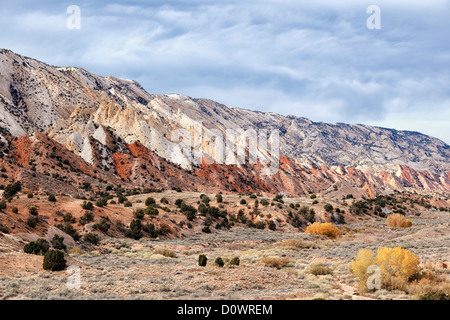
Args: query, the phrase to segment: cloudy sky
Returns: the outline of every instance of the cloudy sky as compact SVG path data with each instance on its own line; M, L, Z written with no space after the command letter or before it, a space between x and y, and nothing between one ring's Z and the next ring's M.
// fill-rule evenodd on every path
M68 1L24 0L10 1L0 0L0 46L53 65L82 67L93 73L138 80L149 93L180 93L196 98L208 98L231 106L307 117L314 121L356 123L361 123L426 133L450 143L450 0L399 0L369 1L361 0L323 1L258 0L100 1ZM381 29L367 29L367 19L372 15L366 12L369 5L377 5L381 10ZM69 5L77 5L82 13L80 29L67 29L67 20L72 16L66 12Z

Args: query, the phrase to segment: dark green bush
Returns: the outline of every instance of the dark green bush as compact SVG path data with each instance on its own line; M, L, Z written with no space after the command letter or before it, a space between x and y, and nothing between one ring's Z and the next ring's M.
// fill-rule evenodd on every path
M7 205L5 201L0 201L0 212L8 207L7 206Z
M151 197L148 197L145 201L145 205L147 206L152 205L156 203L155 199Z
M93 210L94 208L93 204L91 203L93 202L88 201L84 201L82 205L81 204L82 209L87 210Z
M63 252L59 250L55 250L51 249L45 253L43 263L43 267L45 270L56 271L60 271L65 269L66 267L66 261L64 257L64 253Z
M202 254L200 256L199 254L198 261L198 265L203 267L206 266L207 262L207 258L206 255Z
M10 184L7 185L4 190L3 197L5 199L7 199L14 196L20 191L22 190L22 187L21 182L17 181L17 182Z
M49 249L50 245L48 241L44 239L37 239L36 241L27 243L24 247L24 252L30 254L40 255L44 255Z
M126 230L126 236L133 239L138 240L143 237L142 230L142 224L140 220L132 220L130 224L130 229L128 230Z
M0 224L0 232L7 234L11 231L9 229L5 224L4 226L1 222Z
M240 202L241 205L243 205L247 203L248 202L244 199L241 199Z
M66 246L64 243L64 237L60 236L56 234L55 234L52 240L51 239L51 243L54 249L62 250L64 251L66 250Z
M100 240L100 239L98 235L94 233L88 233L83 236L83 240L88 243L95 245L99 245L98 244Z
M183 200L182 199L178 199L175 201L175 205L178 207L180 207L183 202Z
M100 198L102 199L98 199L96 202L96 206L101 207L107 206L108 202L108 199L106 198Z
M30 216L29 216L26 222L27 225L32 228L35 228L38 222L36 217Z
M74 223L75 222L75 218L73 216L69 211L68 213L64 214L63 219L64 222Z
M144 213L148 215L155 216L159 214L159 210L156 207L151 206L147 207L144 211Z
M209 226L204 226L206 227L202 228L202 232L207 233L211 233L211 228L210 230Z
M55 195L51 194L48 196L48 201L52 202L56 202L56 198Z
M137 219L143 219L145 214L143 209L141 208L136 209L133 213L133 216Z
M215 260L215 265L219 267L223 267L224 265L223 259L221 257L217 257Z
M109 221L104 218L102 218L100 222L101 223L94 224L93 227L98 230L103 231L101 232L107 233L110 227L110 223L107 222Z
M240 261L239 257L234 257L230 260L229 265L232 265L239 266L240 262Z
M29 210L29 214L33 216L37 216L38 214L38 209L35 207L30 207Z
M126 201L124 204L124 207L132 207L132 203L130 201Z
M276 225L274 221L272 220L271 219L268 223L268 228L273 231L277 230L276 229Z

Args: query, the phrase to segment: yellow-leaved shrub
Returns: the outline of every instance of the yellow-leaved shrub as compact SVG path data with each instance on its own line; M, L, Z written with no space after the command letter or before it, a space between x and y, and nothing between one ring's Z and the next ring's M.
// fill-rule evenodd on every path
M331 238L335 238L341 233L339 229L331 223L323 223L315 222L307 227L305 231L305 233L310 233L318 235L323 235L327 236Z
M360 285L363 287L366 281L370 275L366 272L369 266L375 265L380 268L381 279L381 286L386 289L403 289L411 277L419 272L419 266L420 260L418 256L405 249L400 247L392 248L383 247L378 249L376 256L371 250L365 249L360 250L351 264L351 270L360 279Z
M379 266L383 275L387 277L399 277L407 279L419 271L419 266L420 260L418 256L413 254L409 251L400 247L392 248L379 248L377 254L377 263Z
M354 260L354 261L351 262L351 269L354 274L358 277L361 283L365 283L369 275L367 272L367 268L372 265L377 265L376 261L376 257L373 251L372 251L368 249L361 249L358 253Z

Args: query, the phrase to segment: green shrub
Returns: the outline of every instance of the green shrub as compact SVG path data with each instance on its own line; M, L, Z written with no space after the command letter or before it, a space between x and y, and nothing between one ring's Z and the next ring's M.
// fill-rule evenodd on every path
M276 225L274 221L272 220L271 219L268 223L268 228L273 231L277 230L276 229Z
M100 198L102 199L98 199L96 202L96 206L101 207L107 206L108 202L108 199L106 198Z
M17 207L13 207L12 210L13 213L17 214L18 212L18 208Z
M50 245L47 240L43 239L37 239L36 241L27 243L24 247L24 252L30 254L40 255L44 255L49 249Z
M206 266L207 262L207 258L206 255L202 254L200 256L199 254L198 261L198 265L203 267Z
M79 218L79 223L83 225L87 223L92 222L94 219L94 214L92 212L88 211L86 211L83 216Z
M333 211L333 207L332 205L327 203L327 204L324 205L324 210L325 208L326 212L331 212Z
M215 260L215 265L219 267L223 267L224 265L223 259L221 257L217 257Z
M64 253L63 252L59 250L55 250L51 249L51 250L47 251L44 256L43 265L44 270L56 271L60 271L65 269L66 267L66 261L64 257Z
M55 195L51 194L48 196L48 201L52 202L56 202L56 198Z
M136 209L133 213L133 215L136 219L140 219L140 220L144 218L144 210L141 208Z
M169 201L165 198L164 197L160 199L160 202L164 204L169 204Z
M0 212L8 207L7 206L7 205L5 201L0 201Z
M34 228L35 228L38 222L36 217L31 216L30 215L26 221L26 223L29 227Z
M107 233L110 227L110 225L106 219L104 218L102 218L100 222L101 223L94 224L93 227L98 230L103 231L101 232Z
M211 233L211 230L209 226L206 226L202 228L202 232L205 233Z
M256 228L259 229L263 230L265 227L265 222L261 220L262 221L258 221L255 225Z
M132 207L132 203L130 201L126 201L124 204L124 207Z
M38 214L38 210L37 208L33 206L34 207L30 207L29 210L29 214L33 216L37 216Z
M138 240L143 237L142 230L142 224L140 220L132 220L130 224L130 229L128 230L126 230L126 236L133 239Z
M74 223L75 221L75 219L69 211L68 213L64 214L63 217L63 221L65 222Z
M64 237L60 236L56 234L55 234L52 240L51 239L51 243L54 249L62 250L64 251L66 250L66 246L64 243Z
M7 234L11 231L9 229L5 224L4 226L1 222L0 224L0 232Z
M222 203L223 201L223 196L221 194L217 194L216 196L216 200L218 203Z
M178 199L175 201L175 205L178 207L180 207L183 202L183 200L182 199Z
M155 228L155 225L151 223L148 223L142 227L143 231L147 232L151 238L157 238L158 236L158 234Z
M147 206L152 205L156 203L155 199L151 197L148 197L145 201L145 205Z
M58 226L58 228L59 228L67 234L71 236L75 241L78 241L81 237L75 229L70 223L67 223L63 226Z
M27 196L27 198L33 198L34 194L33 196L33 193L28 193Z
M93 210L94 208L93 204L91 203L93 202L88 201L84 201L82 205L81 204L82 209L87 210Z
M147 207L144 211L144 213L148 215L155 216L159 214L159 210L157 208L151 206Z
M247 201L245 199L241 199L240 202L241 205L243 205L247 204Z
M100 240L100 239L98 235L94 233L88 233L83 236L83 240L88 243L95 245L99 245L98 244Z
M239 257L234 257L230 260L229 265L239 266L240 262L240 261Z
M7 199L14 196L20 191L22 190L21 182L17 181L17 182L10 184L7 185L4 190L3 197L3 198Z

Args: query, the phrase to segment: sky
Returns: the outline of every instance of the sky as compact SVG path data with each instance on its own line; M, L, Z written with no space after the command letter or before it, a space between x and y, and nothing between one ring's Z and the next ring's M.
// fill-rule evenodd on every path
M196 98L207 98L229 106L305 117L317 122L365 124L421 132L441 139L450 145L450 0L371 0L313 1L263 0L95 1L0 0L0 47L57 66L77 66L97 74L136 80L150 93L159 94L177 93ZM374 20L373 11L366 12L370 5L376 5L380 10L379 20ZM68 10L71 5L76 5L80 10L79 20ZM368 22L380 21L379 29L368 29ZM79 29L72 27L76 21L80 22Z

